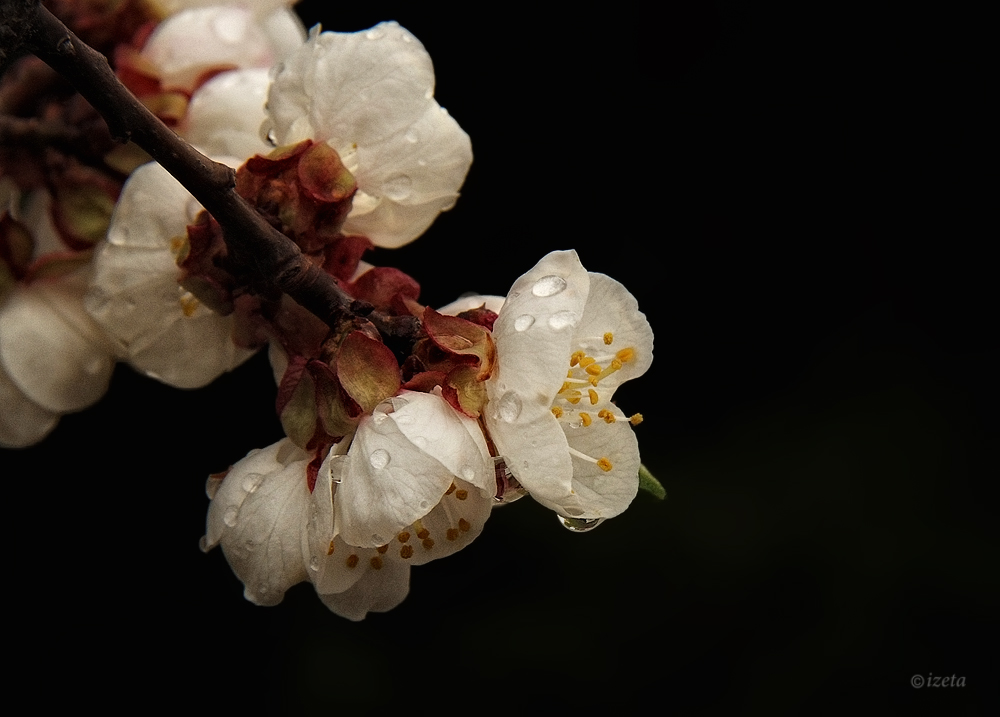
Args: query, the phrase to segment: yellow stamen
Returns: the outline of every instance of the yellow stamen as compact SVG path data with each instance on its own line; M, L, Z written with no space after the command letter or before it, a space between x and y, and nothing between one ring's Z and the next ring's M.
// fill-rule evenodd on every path
M455 528L449 528L446 532L446 538L450 541L456 540L459 534L459 530Z
M620 350L615 356L623 362L629 362L635 359L635 349L631 347Z
M553 414L557 419L562 417L563 413L563 409L557 406L553 406L551 410Z
M373 569L379 570L383 567L383 563L382 558L378 556L375 556L370 559L370 564Z
M604 409L599 413L599 417L603 419L607 424L611 424L616 422L616 417L609 409Z
M637 413L629 418L629 422L634 426L640 424L644 420L641 413Z
M585 368L596 362L594 358L589 356L584 356L579 361L579 365L583 368Z
M422 540L422 545L426 550L430 550L434 545L434 539L427 538Z
M385 554L388 550L389 546L390 545L386 544L385 545L377 547L376 550L379 554Z
M455 493L455 497L459 500L466 500L468 496L468 491L464 490L465 489L460 489Z
M459 519L459 528L462 532L466 532L471 529L471 525L468 521L463 518Z
M589 427L592 422L592 418L588 413L584 412L580 412L580 416L583 427Z
M197 309L200 303L198 299L191 292L186 292L178 299L183 313L186 317L191 317Z
M581 394L577 391L572 394L566 397L566 400L570 403L574 405L578 404L581 399Z
M333 554L335 549L335 544L334 540L331 540L329 544L328 550L327 553L328 556Z
M402 546L400 552L400 556L405 559L412 557L413 553L413 547L409 544Z
M409 532L404 531L399 533L397 537L400 543L405 543L409 540L410 536Z
M592 388L588 389L588 393L591 405L596 405L599 401L599 396L597 392Z
M456 486L453 482L447 491L446 491L445 495L449 495L456 490Z
M586 366L586 371L589 375L594 376L598 376L602 374L603 370L599 364L594 363Z
M346 560L345 564L349 568L353 569L358 565L359 561L359 556L355 554L351 554Z
M606 472L611 471L613 467L611 463L607 457L601 457L597 462L598 467L602 470Z
M604 345L611 345L613 341L613 336L612 332L606 332L603 337Z
M571 367L575 366L579 363L581 359L585 357L585 352L581 350L573 353L570 358L570 365Z

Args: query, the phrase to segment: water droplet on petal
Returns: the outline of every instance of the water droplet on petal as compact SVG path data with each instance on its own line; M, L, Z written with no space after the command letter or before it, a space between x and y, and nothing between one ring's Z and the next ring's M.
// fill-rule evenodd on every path
M516 317L514 324L515 331L522 332L533 326L535 320L533 316L526 314Z
M497 408L498 415L501 420L507 423L512 423L518 419L522 409L522 402L519 396L513 391L508 391L500 398Z
M419 505L420 509L422 510L426 510L429 506L429 505L428 501L424 500L422 500Z
M557 515L558 520L563 527L572 532L581 533L587 532L593 530L605 520L605 518L583 519L585 518L569 518Z
M575 327L579 321L579 316L573 311L566 310L560 311L549 317L548 324L554 330L560 330L571 327Z
M384 187L384 193L387 198L393 201L403 201L410 197L412 190L412 182L411 178L405 175L399 175L387 181Z
M388 542L384 537L379 534L375 533L372 536L372 540L378 545L383 545Z
M535 296L542 297L547 297L555 295L565 290L567 283L563 278L555 275L548 275L536 281L532 288L532 292Z
M238 508L235 506L231 506L226 509L223 517L223 521L227 526L232 527L236 525L238 512Z
M462 476L466 481L470 482L474 480L476 473L473 467L469 466L465 466L461 468L461 472Z
M369 460L372 466L377 469L384 469L390 462L391 458L388 452L383 449L377 449L370 454Z
M318 556L312 556L309 562L309 566L312 571L317 572L320 566L320 560Z
M371 29L364 34L368 40L377 40L383 38L384 34L381 30Z
M408 142L413 143L417 143L419 140L419 136L415 129L411 128L405 133L405 138Z
M428 439L423 436L415 436L412 441L416 446L422 449L426 449L428 447L429 443Z
M244 479L242 485L243 490L249 493L253 493L260 485L263 479L263 475L254 473L249 473Z

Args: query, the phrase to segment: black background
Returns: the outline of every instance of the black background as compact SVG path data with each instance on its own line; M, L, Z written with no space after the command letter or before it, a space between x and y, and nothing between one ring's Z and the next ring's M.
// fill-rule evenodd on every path
M996 534L986 488L996 479L996 402L989 389L996 363L995 272L985 248L997 225L986 213L987 134L982 19L885 8L748 9L738 3L678 3L648 15L629 3L546 14L533 5L503 4L476 11L376 2L369 10L303 2L305 22L347 32L395 18L422 40L436 63L438 99L472 136L475 160L460 201L416 243L372 261L400 266L422 282L424 303L442 305L467 290L499 294L549 250L577 248L587 269L609 274L630 288L655 329L655 358L649 374L618 392L619 406L647 417L637 431L644 459L669 492L666 503L641 494L626 514L585 535L572 535L529 499L494 513L482 537L457 556L413 570L410 596L397 610L353 624L327 612L308 585L297 586L275 609L252 606L220 553L198 552L206 508L204 477L280 438L267 359L262 355L198 393L168 389L119 366L106 399L86 412L66 417L46 443L1 456L8 492L8 541L21 567L6 583L29 635L10 644L27 675L57 675L77 703L240 709L308 714L465 713L545 705L582 713L606 707L683 714L722 711L841 713L857 705L895 713L988 714L996 707ZM965 677L965 687L911 688L913 675Z

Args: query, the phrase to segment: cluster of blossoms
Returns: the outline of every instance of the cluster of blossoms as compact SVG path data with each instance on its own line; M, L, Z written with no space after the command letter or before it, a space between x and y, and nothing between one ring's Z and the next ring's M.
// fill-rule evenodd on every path
M652 361L652 332L634 297L617 281L585 270L574 251L552 252L514 283L507 297L471 296L436 310L419 303L419 284L397 268L370 266L360 258L371 247L395 248L416 239L456 198L472 160L470 138L433 98L434 76L430 58L418 40L394 22L351 34L303 32L289 11L271 2L252 8L176 1L171 17L115 46L119 73L140 99L206 154L237 169L236 191L340 286L359 309L323 322L249 270L247 259L226 243L221 227L181 185L155 163L134 168L111 195L114 213L106 230L97 222L92 243L68 257L72 268L47 274L38 268L61 256L57 201L49 185L2 184L4 285L0 287L1 441L22 446L43 438L61 413L82 408L101 396L117 359L173 386L202 387L267 345L278 388L277 408L286 437L208 479L210 505L203 550L221 546L250 601L276 605L290 586L308 580L330 610L355 620L396 606L408 592L409 568L458 551L478 536L493 509L529 494L577 531L624 512L639 490L640 455L632 428L642 416L625 414L611 401L618 385L645 372ZM419 319L420 332L402 344L384 327L401 318ZM209 33L190 50L191 35Z

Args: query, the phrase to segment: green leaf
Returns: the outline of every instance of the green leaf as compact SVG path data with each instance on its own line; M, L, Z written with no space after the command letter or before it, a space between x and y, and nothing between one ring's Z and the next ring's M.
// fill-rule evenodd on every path
M639 488L650 493L655 497L661 500L666 499L666 491L662 485L642 463L639 470Z

